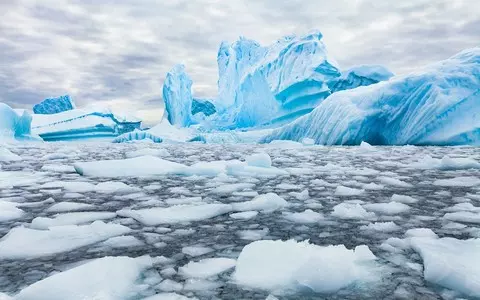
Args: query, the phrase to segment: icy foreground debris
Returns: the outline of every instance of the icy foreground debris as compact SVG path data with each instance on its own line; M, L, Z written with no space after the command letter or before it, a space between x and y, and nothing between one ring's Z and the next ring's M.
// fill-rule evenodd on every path
M266 143L275 139L287 139L299 141L306 137L314 139L317 144L336 145L358 145L362 140L372 144L401 145L409 144L420 145L447 145L480 144L480 137L478 129L480 125L478 100L480 93L480 48L473 48L464 51L446 60L417 71L411 75L393 77L389 81L332 94L317 106L313 112L275 131L265 139Z
M254 288L264 289L270 291L299 290L309 289L315 292L322 293L334 292L357 282L367 282L374 281L379 278L375 263L376 258L366 245L358 246L353 250L349 250L342 245L324 247L311 244L307 241L302 242L288 241L256 241L244 247L238 259L233 279L239 284Z
M17 227L10 230L0 241L0 258L7 259L16 259L41 257L69 251L105 240L112 237L128 233L131 229L122 225L114 224L106 224L101 221L95 221L93 224L79 226L75 225L57 226L51 227L47 230L38 230L21 227Z
M180 268L178 273L187 278L201 278L205 279L216 275L224 272L234 267L236 262L235 259L225 258L206 258L208 259L203 259L197 262L190 262L186 265Z
M225 161L199 162L190 166L177 163L151 156L144 156L121 160L109 160L86 162L75 163L74 167L77 173L84 176L107 177L151 176L164 175L184 175L215 176L223 173L234 176L267 176L288 175L288 172L274 167L266 167L271 164L271 160L267 153L259 157L253 158L247 163L235 160Z
M411 247L421 255L424 265L424 275L425 279L433 283L455 290L472 297L480 297L480 239L460 240L452 238L443 238L439 239L431 238L418 238L416 237L411 239Z
M54 114L69 110L76 109L75 104L69 95L59 96L61 97L52 98L48 98L40 103L33 106L33 112L36 114Z
M21 113L14 110L10 107L4 103L0 103L0 142L7 140L11 140L16 139L21 140L36 139L31 134L31 129L32 117L25 111L21 112Z
M126 299L141 292L143 288L140 281L142 273L147 269L152 268L156 260L148 256L143 256L138 258L124 257L106 257L94 260L69 270L53 275L31 285L21 291L15 298L19 300L60 300L69 299L74 300L97 299Z

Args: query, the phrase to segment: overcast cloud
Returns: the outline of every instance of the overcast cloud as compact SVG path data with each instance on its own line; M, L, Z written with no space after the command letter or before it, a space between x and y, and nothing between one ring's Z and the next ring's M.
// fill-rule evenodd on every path
M161 0L0 0L0 100L16 108L30 108L45 97L71 94L79 107L94 103L110 105L122 110L135 111L149 122L154 124L160 118L163 104L161 90L165 74L177 63L184 63L194 82L194 95L198 97L215 97L218 76L216 62L217 48L222 40L233 41L241 35L268 45L281 36L293 33L301 35L315 29L321 30L328 50L343 68L365 63L383 64L397 74L409 72L416 67L446 58L466 48L480 45L480 1L474 0L364 0Z

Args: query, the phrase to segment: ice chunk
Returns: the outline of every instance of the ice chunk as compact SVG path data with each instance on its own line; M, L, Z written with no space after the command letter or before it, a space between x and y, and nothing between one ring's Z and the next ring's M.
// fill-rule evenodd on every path
M152 267L155 261L148 256L137 257L139 258L121 257L105 257L94 260L69 270L55 274L31 285L22 290L15 298L19 300L60 300L69 299L73 300L96 299L123 299L128 298L140 292L142 288L140 281L142 273L147 269Z
M74 109L76 108L75 104L69 95L59 96L61 97L52 98L48 98L40 103L33 106L33 112L36 114L54 114Z
M16 207L19 206L19 203L9 202L0 200L0 222L4 222L11 221L17 219L18 219L24 216L24 211Z
M239 284L271 291L308 289L321 293L334 292L357 282L367 282L376 280L378 275L374 265L375 256L370 251L367 246L358 247L354 250L349 250L342 245L322 247L306 242L297 242L290 240L288 241L256 241L244 247L238 259L233 279Z
M132 247L143 246L144 244L143 242L133 236L118 236L116 237L109 238L109 239L102 243L102 245L109 247L116 248L128 248Z
M135 192L135 191L139 191L139 189L134 187L131 187L122 182L108 181L109 182L104 182L98 183L95 187L95 191L98 193L110 194L113 193L122 193L120 194Z
M394 202L398 202L408 204L410 204L418 202L418 200L412 197L406 195L402 195L394 194L393 196L392 194L391 200Z
M361 194L364 193L364 190L356 189L343 186L338 186L335 191L335 195L338 196L356 196Z
M471 187L480 185L480 179L476 177L472 177L462 176L454 178L448 179L435 180L433 184L437 186L450 187Z
M0 102L0 142L7 140L14 140L12 139L25 140L36 139L36 137L31 134L31 129L32 117L25 110L20 114L7 105Z
M471 158L452 158L448 156L444 156L440 159L433 158L428 155L416 162L409 165L411 168L428 169L451 170L474 169L480 169L480 163L475 160Z
M38 230L21 227L17 227L10 230L0 241L0 257L6 259L18 259L42 257L69 251L105 240L112 237L128 233L132 230L127 227L116 224L106 224L101 221L97 221L89 225L72 225L51 227L47 230Z
M439 239L431 238L418 238L416 237L411 239L412 248L418 252L423 259L424 269L424 278L428 281L462 293L470 297L480 297L480 268L479 264L480 260L480 239L460 240L452 238L443 238Z
M460 222L463 223L471 223L480 224L480 212L476 212L460 211L461 212L446 213L443 218L447 220Z
M167 118L170 124L180 127L188 127L192 122L192 102L193 100L191 92L192 81L188 75L186 74L184 65L178 64L171 71L167 73L163 87L163 99L165 103L165 107L164 118Z
M382 176L382 177L377 178L379 179L381 183L392 186L403 188L409 188L413 187L413 185L409 183L403 181L396 178L394 178Z
M254 198L253 200L244 202L236 203L232 204L233 210L238 211L253 211L251 210L260 211L267 213L272 212L283 208L289 205L286 200L274 193L268 193L266 194L260 195Z
M413 237L432 238L436 238L438 237L431 229L427 228L414 228L406 231L405 234L406 237Z
M409 206L405 204L393 201L386 203L372 203L364 205L364 209L365 208L369 211L371 211L382 214L391 215L397 214L404 213L410 210L410 206Z
M188 246L182 248L182 253L186 254L193 257L199 256L215 251L211 248L202 246Z
M337 145L358 145L362 141L377 145L450 145L479 144L480 136L477 130L480 126L478 99L480 82L480 47L465 50L442 62L433 64L408 75L396 76L385 82L334 93L317 105L312 112L273 132L262 141L266 142L282 139L300 141L306 137L314 139L316 144Z
M208 258L195 262L190 262L186 265L179 268L179 274L187 278L198 278L205 279L216 275L224 272L234 267L235 267L236 261L235 259L227 258Z
M258 214L258 212L256 211L243 211L245 212L234 213L230 214L230 217L234 219L246 220L251 219L257 216Z
M129 158L133 158L143 156L148 156L165 157L170 156L170 154L167 149L163 148L159 149L143 148L138 150L126 153L126 157Z
M198 205L178 205L162 208L160 207L136 210L132 210L126 209L118 211L117 214L124 217L131 217L148 226L152 226L162 224L171 224L187 222L200 221L208 219L231 212L232 210L232 206L227 204L202 204Z
M393 222L374 222L376 223L371 223L365 226L361 226L360 228L361 230L372 231L388 232L397 231L401 229L401 227L397 225Z
M77 211L88 210L92 210L95 206L91 204L82 203L70 202L62 202L54 204L46 210L49 212L56 212L56 213L60 212Z
M117 214L110 212L72 212L70 213L58 214L54 218L38 217L34 218L31 223L31 228L38 229L47 229L53 226L71 225L75 225L82 224L92 222L98 220L105 220L114 218Z
M343 202L333 207L332 217L333 216L338 218L347 219L368 219L373 218L375 217L375 213L371 212L367 212L361 205L356 203L357 204Z
M18 155L13 153L9 150L6 148L0 146L0 162L9 162L16 161L20 161L23 159Z
M160 293L143 299L144 300L195 300L198 298L191 298L175 293Z
M250 166L258 167L269 168L272 166L272 162L270 156L266 153L259 153L248 156L246 159L247 164Z
M295 223L309 224L318 222L323 219L323 215L314 211L310 209L308 209L302 212L286 214L285 217L286 219Z

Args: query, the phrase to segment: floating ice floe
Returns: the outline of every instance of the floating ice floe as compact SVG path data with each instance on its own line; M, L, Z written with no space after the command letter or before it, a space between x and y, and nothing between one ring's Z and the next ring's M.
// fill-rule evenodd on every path
M129 159L119 160L109 160L75 163L74 165L76 172L84 176L107 177L134 177L145 176L168 175L184 175L215 176L223 173L235 176L269 176L288 175L288 172L274 167L261 167L250 165L244 162L232 160L233 161L223 161L201 162L189 166L155 157L151 156L142 156Z
M92 222L98 220L105 220L114 218L116 215L116 213L108 212L72 212L68 213L58 214L53 218L41 217L37 217L32 220L30 227L36 229L47 229L54 226L73 225L77 225Z
M148 256L143 256L138 258L124 257L105 257L94 260L69 270L55 274L37 282L21 290L14 298L20 300L62 300L69 299L74 300L97 299L126 299L138 294L146 287L142 282L142 275L145 270L153 267L155 259Z
M75 225L57 226L51 227L47 230L39 230L22 227L17 227L10 230L0 241L0 258L7 259L12 259L33 258L52 255L73 250L105 240L112 237L128 233L132 230L127 227L117 224L106 224L101 221L96 221L89 225Z
M376 217L375 213L366 211L360 204L356 203L351 203L343 202L333 207L333 211L331 215L338 218L345 219L369 219L374 218Z
M258 288L274 292L279 292L293 290L309 290L319 293L325 293L334 292L355 283L375 281L381 277L375 264L375 256L366 245L358 246L353 250L349 250L342 245L332 246L317 246L308 242L282 241L268 241L257 241L245 246L239 256L233 278L238 284L254 288Z
M307 224L316 223L320 221L324 218L322 214L315 212L310 209L304 210L306 211L295 213L291 213L285 214L285 219L295 223Z
M190 262L186 265L179 268L179 274L187 278L199 278L206 279L229 270L235 267L236 261L235 259L227 258L208 258L195 262Z
M459 177L448 179L443 179L434 181L433 184L437 186L450 187L471 187L480 185L480 179L476 177L461 176Z
M440 159L433 158L428 155L416 162L409 165L410 168L428 169L449 170L479 169L480 169L480 163L475 160L476 159L470 158L452 158L448 156L444 156Z

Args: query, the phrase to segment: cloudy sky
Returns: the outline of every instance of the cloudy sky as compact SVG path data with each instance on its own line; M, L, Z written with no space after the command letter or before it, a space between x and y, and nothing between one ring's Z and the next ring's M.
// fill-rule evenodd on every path
M16 108L29 108L46 97L70 93L79 107L94 103L113 106L120 110L135 111L149 123L155 123L161 117L163 104L161 90L165 74L177 63L184 63L194 82L194 95L200 97L214 97L216 93L217 71L216 60L217 48L222 40L233 41L241 35L268 45L280 37L292 33L300 35L315 29L322 31L328 50L343 68L365 63L384 64L397 74L409 72L418 66L446 58L463 49L480 45L480 1L476 0L224 0L0 0L0 100Z

